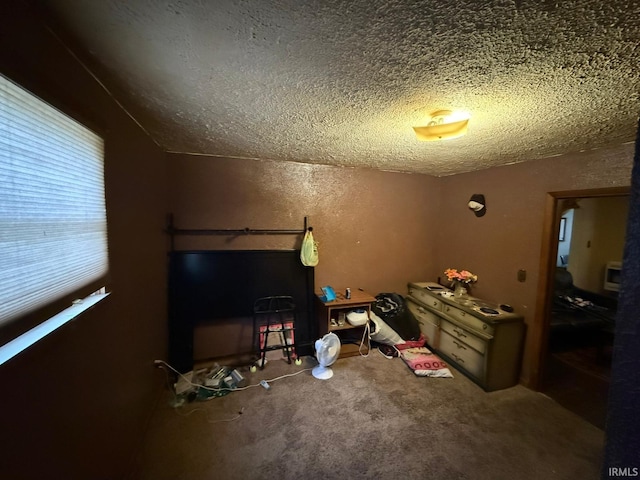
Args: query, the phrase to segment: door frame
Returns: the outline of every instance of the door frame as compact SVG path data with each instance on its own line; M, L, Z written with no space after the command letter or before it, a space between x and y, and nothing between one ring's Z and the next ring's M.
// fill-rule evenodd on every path
M560 218L562 213L559 208L560 202L564 200L587 198L622 196L630 194L631 186L624 187L548 192L546 198L542 239L536 306L536 318L532 327L533 344L536 348L533 358L531 383L530 387L540 392L544 385L548 347L549 329L557 255Z

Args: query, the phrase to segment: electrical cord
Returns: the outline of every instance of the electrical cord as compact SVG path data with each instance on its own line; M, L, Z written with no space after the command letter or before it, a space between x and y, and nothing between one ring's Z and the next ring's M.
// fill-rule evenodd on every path
M273 382L285 378L295 376L307 371L311 371L313 368L307 368L291 374L282 375L262 382L257 384L252 384L245 387L230 388L222 387L208 387L204 385L194 383L188 378L166 362L162 360L155 360L155 364L165 370L167 386L170 387L169 372L167 369L171 370L188 383L193 386L213 391L240 391L259 386L264 386L263 382ZM173 392L176 404L175 413L181 416L187 417L196 412L200 411L204 412L207 424L212 424L230 422L237 420L241 417L244 411L243 406L236 416L226 419L217 420L211 421L207 409L199 408L195 408L185 413L181 413L177 408L185 406L177 403L178 397L173 388L170 388ZM207 400L210 400L218 397L211 397Z
M181 413L178 409L175 409L176 413L181 416L185 417L189 416L194 413L199 411L204 412L206 418L207 423L212 424L230 422L234 421L240 418L245 410L243 406L236 416L226 419L217 420L211 421L207 410L202 408L195 408L185 413Z
M368 357L371 350L370 328L370 326L369 321L367 321L364 329L362 338L359 347L358 351L362 357ZM365 335L368 343L368 347L366 355L362 353L362 348L365 342Z
M162 369L165 374L165 381L167 389L173 393L173 399L175 406L179 406L179 401L178 396L175 391L170 380L169 373L169 371L164 367L165 366L158 363L162 361L157 360L156 363L157 366Z
M162 362L164 365L157 364L161 367L165 374L166 385L168 389L172 391L174 398L174 412L178 415L185 417L189 416L195 412L200 411L204 412L206 419L207 423L212 424L228 422L234 421L240 418L244 412L244 408L243 406L236 416L228 419L226 419L211 421L209 414L207 410L202 408L195 408L185 413L181 413L179 409L180 407L184 407L184 404L178 402L178 396L173 388L172 388L169 376L169 371L165 368L165 365L174 371L176 371L171 366L162 361L156 361L158 362Z
M178 375L190 385L212 391L228 391L232 392L246 390L250 388L263 386L262 383L248 385L244 387L229 388L227 387L210 387L192 382L192 381L169 364L162 360L155 360L156 365L166 367ZM267 382L273 382L281 379L298 375L306 371L311 371L313 368L307 368L291 374L288 374L273 378L274 379L264 380Z

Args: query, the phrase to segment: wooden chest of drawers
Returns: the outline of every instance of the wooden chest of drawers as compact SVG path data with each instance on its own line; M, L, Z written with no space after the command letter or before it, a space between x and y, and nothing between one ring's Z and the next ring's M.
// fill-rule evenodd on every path
M437 292L428 290L426 282L415 282L408 285L407 306L417 319L430 347L449 362L454 367L461 371L487 391L503 389L517 384L519 380L520 366L524 336L524 327L523 318L516 314L502 311L496 306L477 298L470 297L464 302L442 296ZM493 309L492 313L486 313L488 308Z

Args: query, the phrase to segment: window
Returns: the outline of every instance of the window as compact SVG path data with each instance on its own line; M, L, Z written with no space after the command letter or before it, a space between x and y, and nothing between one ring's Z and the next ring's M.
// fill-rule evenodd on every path
M75 298L87 295L103 285L108 271L107 228L104 189L104 140L71 118L0 75L0 346L69 306Z

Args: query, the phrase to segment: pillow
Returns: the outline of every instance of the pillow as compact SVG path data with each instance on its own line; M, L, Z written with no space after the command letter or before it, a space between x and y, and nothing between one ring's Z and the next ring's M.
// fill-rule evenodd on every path
M425 347L415 347L400 350L400 356L407 365L413 371L415 375L420 376L448 378L454 378L446 363Z

